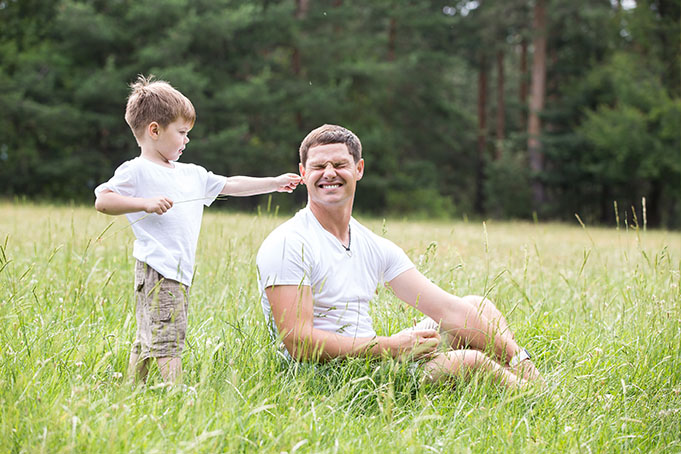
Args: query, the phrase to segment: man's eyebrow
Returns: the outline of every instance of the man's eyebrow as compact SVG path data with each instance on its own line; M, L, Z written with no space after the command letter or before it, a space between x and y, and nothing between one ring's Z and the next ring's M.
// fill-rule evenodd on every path
M350 159L338 159L340 160L335 160L315 161L311 161L310 160L309 165L314 166L326 166L330 162L333 166L337 166L342 164L346 164L350 162Z

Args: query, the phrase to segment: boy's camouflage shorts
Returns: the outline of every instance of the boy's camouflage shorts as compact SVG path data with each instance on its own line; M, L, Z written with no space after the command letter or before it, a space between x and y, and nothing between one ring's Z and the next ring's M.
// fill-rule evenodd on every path
M186 336L189 288L179 282L165 278L145 263L138 260L135 266L135 286L137 333L132 348L133 353L139 355L139 361L152 357L180 357L183 349Z

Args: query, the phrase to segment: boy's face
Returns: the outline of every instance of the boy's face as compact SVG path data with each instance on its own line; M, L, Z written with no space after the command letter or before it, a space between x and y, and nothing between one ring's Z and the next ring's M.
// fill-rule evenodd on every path
M192 123L180 118L171 123L165 128L158 125L154 129L152 125L151 136L153 140L153 153L155 158L159 158L162 162L167 163L177 161L181 155L186 145L189 141L188 133L192 128Z

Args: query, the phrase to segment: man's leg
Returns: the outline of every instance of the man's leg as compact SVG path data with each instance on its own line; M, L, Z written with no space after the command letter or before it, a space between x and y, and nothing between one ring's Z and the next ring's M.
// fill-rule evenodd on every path
M474 307L486 318L492 322L499 333L508 333L512 338L516 338L514 334L510 329L507 321L505 318L492 301L481 296L475 295L468 295L462 298L467 303Z
M522 385L524 381L516 375L491 359L481 352L477 350L454 350L436 355L436 357L425 364L425 368L429 381L436 382L445 379L457 377L463 379L467 379L477 371L490 374L494 381L508 388L516 388Z
M464 303L474 308L476 313L483 316L492 323L497 333L510 335L513 340L515 338L514 334L510 329L507 321L491 300L475 295L468 295L462 298ZM465 347L465 341L460 337L453 334L441 331L437 323L431 318L426 316L423 320L414 325L414 329L434 329L439 330L443 340L453 349L457 350Z
M515 335L508 325L508 322L492 301L481 296L473 295L469 295L462 298L465 302L476 308L479 313L493 324L498 333L509 337L515 342ZM526 380L541 380L541 376L532 361L528 359L522 362L513 369L509 369L517 376ZM452 349L461 348L462 344L460 339L454 338L452 342Z

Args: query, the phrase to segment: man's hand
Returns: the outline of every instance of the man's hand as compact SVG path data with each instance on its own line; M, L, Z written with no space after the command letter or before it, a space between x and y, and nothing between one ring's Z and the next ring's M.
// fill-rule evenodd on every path
M428 329L423 330L404 330L390 337L391 354L395 357L413 356L415 358L426 357L435 352L440 342L440 335L436 330Z
M291 193L298 185L301 181L301 177L299 175L292 173L286 173L274 178L277 186L277 192L286 192Z
M173 201L166 197L155 197L151 198L144 199L144 211L148 213L155 213L161 215L168 211L173 205Z

